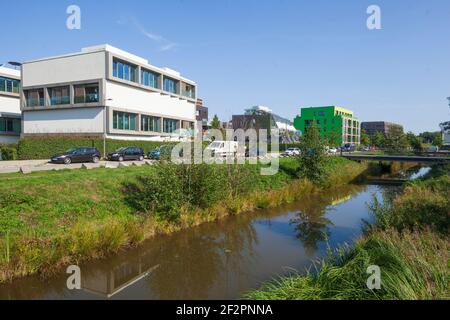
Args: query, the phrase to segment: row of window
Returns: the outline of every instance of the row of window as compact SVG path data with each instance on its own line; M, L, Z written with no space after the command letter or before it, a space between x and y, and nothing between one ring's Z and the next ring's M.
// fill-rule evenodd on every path
M142 123L138 124L138 114L125 112L113 111L113 128L119 130L141 131L150 132L155 132L174 133L178 128L178 123L181 121L179 120L164 118L162 122L162 129L161 126L161 117L156 117L144 115L141 116L141 122Z
M21 119L13 118L6 118L0 117L0 133L13 133L20 134L21 130Z
M98 84L85 84L81 85L74 85L74 104L87 103L92 103L99 102L99 88ZM70 86L63 86L61 87L47 88L49 100L51 106L59 105L63 105L70 104ZM25 90L26 105L29 107L45 106L45 100L44 89L35 89L31 90Z
M19 93L20 87L20 81L15 79L12 79L4 77L0 77L0 92L17 93Z
M139 69L135 66L117 59L113 59L113 77L137 83L139 80L137 76L138 74L137 70ZM161 75L146 69L141 69L140 81L142 85L158 89L161 89L159 83ZM164 76L163 86L163 90L170 93L176 94L179 92L178 87L180 85L180 81ZM182 96L189 97L187 98L195 99L195 87L188 84L184 84L180 91Z

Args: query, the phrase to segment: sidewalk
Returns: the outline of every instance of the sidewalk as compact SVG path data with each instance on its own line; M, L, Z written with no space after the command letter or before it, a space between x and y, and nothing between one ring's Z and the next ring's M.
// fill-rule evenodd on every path
M20 172L25 173L29 173L39 171L64 170L69 169L80 169L84 168L87 169L102 168L100 167L110 168L115 169L113 168L126 167L132 165L141 166L145 164L151 165L155 162L151 160L137 161L116 162L110 161L101 161L97 163L76 163L68 165L60 164L53 164L48 162L48 160L18 160L16 161L0 161L0 174L11 173L16 173Z

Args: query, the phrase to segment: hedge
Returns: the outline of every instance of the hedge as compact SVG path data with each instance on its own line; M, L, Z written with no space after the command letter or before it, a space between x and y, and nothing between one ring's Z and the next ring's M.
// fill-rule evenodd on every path
M17 146L15 145L0 145L0 160L16 160L18 159L18 155Z
M47 159L56 153L60 153L74 147L96 147L103 155L103 148L104 144L103 139L96 137L91 138L87 137L35 137L31 138L24 138L19 141L18 150L18 157L20 160ZM106 139L106 153L112 152L121 147L133 146L143 148L145 153L162 145L168 143L149 141L134 141L114 140Z

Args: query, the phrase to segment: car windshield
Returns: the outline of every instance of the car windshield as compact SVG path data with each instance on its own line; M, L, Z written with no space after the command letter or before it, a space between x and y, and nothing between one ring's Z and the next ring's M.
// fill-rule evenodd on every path
M114 152L121 152L125 150L127 148L123 147L118 149Z
M221 147L221 143L219 142L213 142L210 146L210 148L220 148Z

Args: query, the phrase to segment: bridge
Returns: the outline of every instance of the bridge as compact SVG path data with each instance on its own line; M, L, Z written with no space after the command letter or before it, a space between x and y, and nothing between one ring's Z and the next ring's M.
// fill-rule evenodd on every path
M379 155L370 155L358 154L360 155L352 154L344 154L341 156L350 160L361 161L380 161L403 162L426 163L450 163L450 157L441 157L413 156Z

